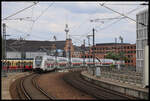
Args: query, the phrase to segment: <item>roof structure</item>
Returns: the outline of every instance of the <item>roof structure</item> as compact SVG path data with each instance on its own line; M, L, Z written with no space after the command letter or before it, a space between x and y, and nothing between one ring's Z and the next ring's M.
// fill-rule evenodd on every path
M96 46L105 45L130 45L130 43L98 43L100 44L96 44Z
M56 48L59 49L64 50L65 45L66 41L44 41L30 40L6 40L6 47L7 51L19 51L34 52L41 51L50 50L52 49L52 45L53 47L56 43Z

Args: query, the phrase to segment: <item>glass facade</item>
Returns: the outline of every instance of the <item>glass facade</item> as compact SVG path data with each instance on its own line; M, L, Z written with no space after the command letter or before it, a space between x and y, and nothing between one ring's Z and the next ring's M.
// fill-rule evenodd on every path
M149 16L148 12L148 9L145 10L140 12L136 15L136 22L137 20L136 29L136 71L139 72L143 72L144 64L144 48L148 43L148 35L147 30L148 32L147 26L145 26L141 24L138 23L144 23L142 24L148 25L148 19L149 21L148 16Z

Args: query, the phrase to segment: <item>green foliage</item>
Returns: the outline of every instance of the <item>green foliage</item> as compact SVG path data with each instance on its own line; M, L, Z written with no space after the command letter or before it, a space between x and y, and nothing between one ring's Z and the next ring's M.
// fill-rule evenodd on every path
M118 60L123 60L127 61L128 59L125 55L125 53L121 52L120 53L108 52L105 57L105 58L109 59Z
M116 66L114 64L110 64L110 68L114 68Z

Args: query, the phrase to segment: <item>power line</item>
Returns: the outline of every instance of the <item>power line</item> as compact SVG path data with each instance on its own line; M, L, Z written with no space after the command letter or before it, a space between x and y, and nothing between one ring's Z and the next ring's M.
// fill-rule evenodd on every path
M30 33L31 35L32 31L32 30L35 22L34 19L28 33ZM34 8L33 6L31 14L31 18L33 19Z
M121 18L113 22L107 26L106 26L99 30L103 30L107 28L116 23L125 18L127 17L123 17L119 16ZM137 8L140 6L137 7L134 9L126 13L127 14L129 14L143 7Z
M32 17L23 17L25 18L20 18L8 19L6 20L18 20L22 21L23 20L28 21L32 21L33 22L35 20L29 19Z
M21 10L20 10L17 12L1 20L6 20L11 17L17 15L17 14L22 12L27 9L37 4L39 2L33 2L35 3L31 5Z
M34 20L37 21L46 11L46 9L47 11L49 7L50 8L54 3L55 2L51 3L40 15Z
M104 4L107 5L132 5L130 6L135 5L148 5L148 3L135 4L123 3L125 4Z
M113 18L109 18L99 19L96 20L113 20L117 19L117 20L106 26L100 29L101 30L103 30L107 28L112 26L114 24L120 21L121 20L126 18L127 17L117 16ZM132 10L126 13L127 14L129 14L137 10L143 8L143 6L139 6L141 5L138 6ZM140 7L141 8L139 8L139 7Z
M105 4L99 4L102 6L108 9L121 15L130 19L135 22L137 22L135 20L125 15L114 10L106 6L103 5Z
M35 23L46 11L47 9L48 11L48 8L52 6L54 3L55 2L52 3L40 14L33 22L31 26L31 33L33 28L33 27ZM32 15L33 17L33 12Z
M82 22L81 22L79 26L76 27L78 28L82 28L80 27L82 24L86 24L84 22L90 19L91 19L92 14L87 18L89 19L87 19ZM96 9L93 11L96 12L98 10ZM71 33L73 33L78 30L75 30ZM74 28L74 27L75 26L71 27Z
M104 3L102 4L99 3L100 5L110 10L123 16L137 23L136 20L133 19L125 15L114 10L106 6L104 6ZM142 23L140 23L138 24L143 24L141 25L148 26Z

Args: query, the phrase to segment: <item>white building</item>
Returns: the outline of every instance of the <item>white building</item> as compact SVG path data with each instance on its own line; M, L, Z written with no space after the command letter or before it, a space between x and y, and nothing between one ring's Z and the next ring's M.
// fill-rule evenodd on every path
M136 22L137 20L136 29L136 71L139 72L143 72L144 64L144 49L147 44L148 46L148 25L147 27L148 23L148 18L149 14L148 13L148 9L147 9L145 10L144 10L140 12L136 15ZM147 26L145 26L141 24L138 23L142 23L146 25Z

